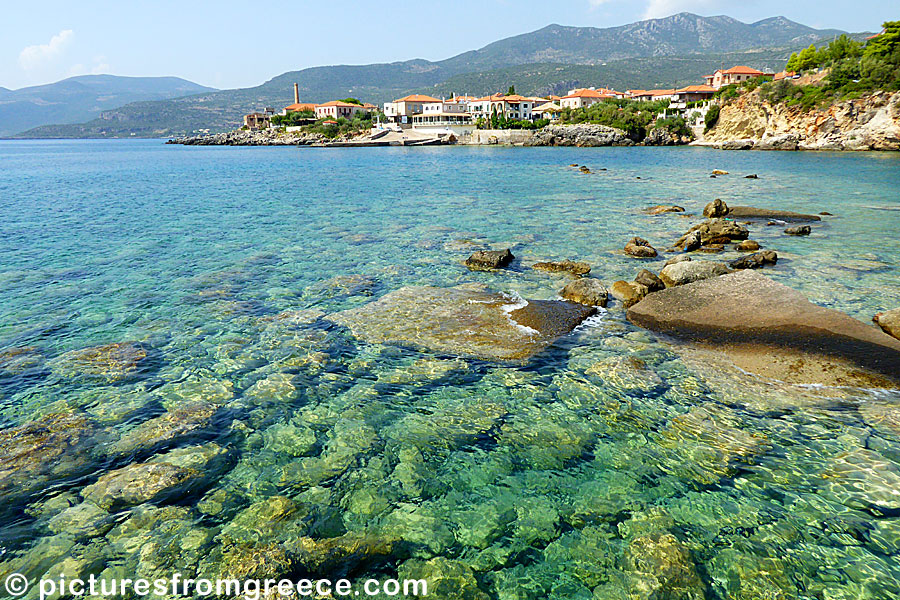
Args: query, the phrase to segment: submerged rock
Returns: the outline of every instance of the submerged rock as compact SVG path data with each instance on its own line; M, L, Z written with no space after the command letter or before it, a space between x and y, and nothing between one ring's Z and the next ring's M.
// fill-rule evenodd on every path
M416 559L411 559L403 563L398 570L398 577L405 580L427 580L428 597L437 600L489 600L488 594L481 590L471 568L464 562L439 556L427 561Z
M591 266L585 262L577 262L568 260L553 262L541 262L535 263L532 267L533 269L551 272L567 272L577 276L584 276L591 272Z
M650 207L646 208L643 212L650 215L656 215L668 213L678 213L686 211L683 207L675 205L657 205Z
M752 252L759 251L760 247L759 243L753 240L748 240L743 241L738 244L735 249L741 252Z
M158 456L144 463L136 463L105 473L95 483L84 488L81 493L82 497L107 511L149 502L162 502L180 497L208 485L227 462L228 451L213 442L202 446L180 448Z
M606 287L599 279L587 277L583 277L575 280L566 285L559 293L561 297L565 300L591 306L596 306L605 307L608 302L608 295Z
M159 416L151 419L140 424L123 435L118 441L111 445L110 450L115 453L127 453L139 450L149 451L162 444L174 441L196 433L209 425L210 420L217 410L216 406L202 402L196 402L174 408Z
M124 342L70 351L51 361L50 366L53 372L63 377L74 377L83 376L100 378L112 382L121 381L134 375L140 365L147 357L147 352L143 345L135 342Z
M699 261L680 262L665 266L661 271L659 276L662 281L668 287L672 287L684 285L698 281L726 274L730 272L727 266L721 263L708 261Z
M510 264L515 257L508 248L503 250L492 250L486 251L480 250L473 253L465 262L466 266L473 270L496 269L505 267Z
M658 253L650 244L647 240L639 237L634 237L625 245L624 250L625 254L637 258L651 258L656 257Z
M745 219L768 220L776 219L784 221L821 221L820 217L816 215L798 213L789 211L773 209L757 208L746 206L733 206L729 208L728 217L736 219Z
M706 591L687 548L672 533L656 533L634 538L626 548L624 561L626 569L642 578L648 594L640 597L679 600L703 600Z
M777 252L770 250L767 250L744 256L729 263L729 266L733 269L753 269L760 268L765 265L773 265L777 263Z
M728 214L729 210L727 204L720 199L716 199L709 203L704 207L703 216L709 218L716 218L723 217Z
M461 288L411 287L402 288L362 307L332 314L327 319L350 328L353 334L369 342L402 344L433 351L498 361L522 361L545 349L559 337L569 332L594 312L594 308L572 302L535 300L528 301L491 292Z
M811 234L811 227L807 225L798 226L785 229L784 232L785 234L799 236L806 236Z
M89 472L94 464L90 451L93 446L95 424L81 415L60 413L55 413L17 427L0 430L0 494L4 499L4 507L11 507L16 499L23 499L46 488L51 483L59 483L67 478L79 476Z
M711 344L728 353L734 362L746 370L796 383L825 383L874 387L892 386L890 382L900 380L900 341L840 312L814 305L797 292L752 270L741 271L665 290L648 296L628 311L629 320L640 326Z
M302 537L290 544L289 549L292 555L296 556L298 566L308 573L329 577L344 576L360 566L397 557L393 555L398 540L396 538L377 535L373 533L353 531L336 538L317 539Z
M896 338L900 339L900 308L887 311L882 313L878 313L873 317L873 321L886 333Z

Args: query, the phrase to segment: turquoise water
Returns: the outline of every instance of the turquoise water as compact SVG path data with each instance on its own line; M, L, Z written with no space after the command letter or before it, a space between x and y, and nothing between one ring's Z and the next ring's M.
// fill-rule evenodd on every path
M0 484L0 573L130 575L235 573L271 576L343 572L358 580L441 572L451 583L432 598L897 598L900 588L900 392L804 387L766 383L712 366L631 325L614 305L524 366L500 365L362 342L316 316L365 304L401 286L479 283L528 298L552 299L568 279L528 268L535 261L569 258L587 261L608 284L666 259L638 264L619 251L636 234L665 249L697 218L642 215L643 206L675 203L696 214L714 197L733 204L830 213L808 238L784 237L780 227L751 226L751 238L779 252L779 263L765 272L821 304L869 321L875 312L900 306L900 209L900 182L900 156L892 154L722 152L695 148L421 148L333 149L179 147L152 141L83 141L75 142L0 142ZM102 479L159 458L199 466L165 492L103 506ZM510 271L472 274L460 262L479 247L511 247L520 262ZM301 553L299 540L373 541L335 562L318 562ZM584 176L568 164L586 164L596 173ZM711 180L711 169L732 173Z

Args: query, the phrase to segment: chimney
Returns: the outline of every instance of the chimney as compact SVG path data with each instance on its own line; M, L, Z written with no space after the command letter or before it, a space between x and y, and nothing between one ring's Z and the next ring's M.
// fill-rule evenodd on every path
M297 104L299 103L299 88L298 83L294 83L294 103Z

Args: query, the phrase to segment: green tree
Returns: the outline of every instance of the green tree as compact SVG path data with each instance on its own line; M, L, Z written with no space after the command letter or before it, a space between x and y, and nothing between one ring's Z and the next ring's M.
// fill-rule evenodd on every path
M507 92L507 95L515 95L516 93L515 89L515 85L510 85Z
M864 56L872 56L887 57L893 54L900 44L900 21L888 21L883 24L884 31L879 35L869 40L863 52Z
M715 126L718 121L720 112L720 107L717 105L711 105L706 114L704 119L705 125L705 131L709 131Z
M350 97L351 98L346 98L339 101L343 102L362 106L363 103L358 100L358 99Z
M816 48L814 44L810 44L810 46L801 51L798 57L798 70L808 70L818 66L819 56Z
M799 57L797 52L793 52L787 62L785 69L787 71L799 71Z

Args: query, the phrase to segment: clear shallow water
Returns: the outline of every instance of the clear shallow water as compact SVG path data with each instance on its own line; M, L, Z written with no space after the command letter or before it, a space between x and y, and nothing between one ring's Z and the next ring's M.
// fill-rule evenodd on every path
M353 540L358 533L384 542L339 562L354 578L441 571L472 598L622 598L663 588L673 598L893 598L900 596L900 393L863 390L825 390L766 383L713 367L628 324L614 307L521 368L365 344L301 311L333 312L361 305L405 285L447 286L475 282L530 298L554 298L567 279L530 270L534 261L569 258L588 261L602 280L631 279L642 266L618 252L636 234L664 249L695 221L677 216L647 217L641 207L677 203L696 214L716 196L731 204L833 213L807 238L786 238L778 227L751 226L751 237L779 252L779 264L765 273L801 291L813 301L868 321L876 311L900 306L900 211L873 209L900 205L900 157L894 154L746 153L695 149L431 148L399 149L181 148L150 141L0 142L0 374L0 425L48 448L12 461L33 482L4 488L1 571L148 574L242 572L254 553L267 575L338 569L298 555L298 538ZM138 507L125 503L86 513L80 503L100 476L202 444L218 453L189 483ZM478 246L512 247L522 266L499 274L470 273L459 262ZM116 343L131 344L96 355L74 355L78 350ZM53 435L11 429L36 420ZM580 175L569 163L587 164L596 174ZM714 167L733 174L710 180ZM291 556L273 559L272 547Z

